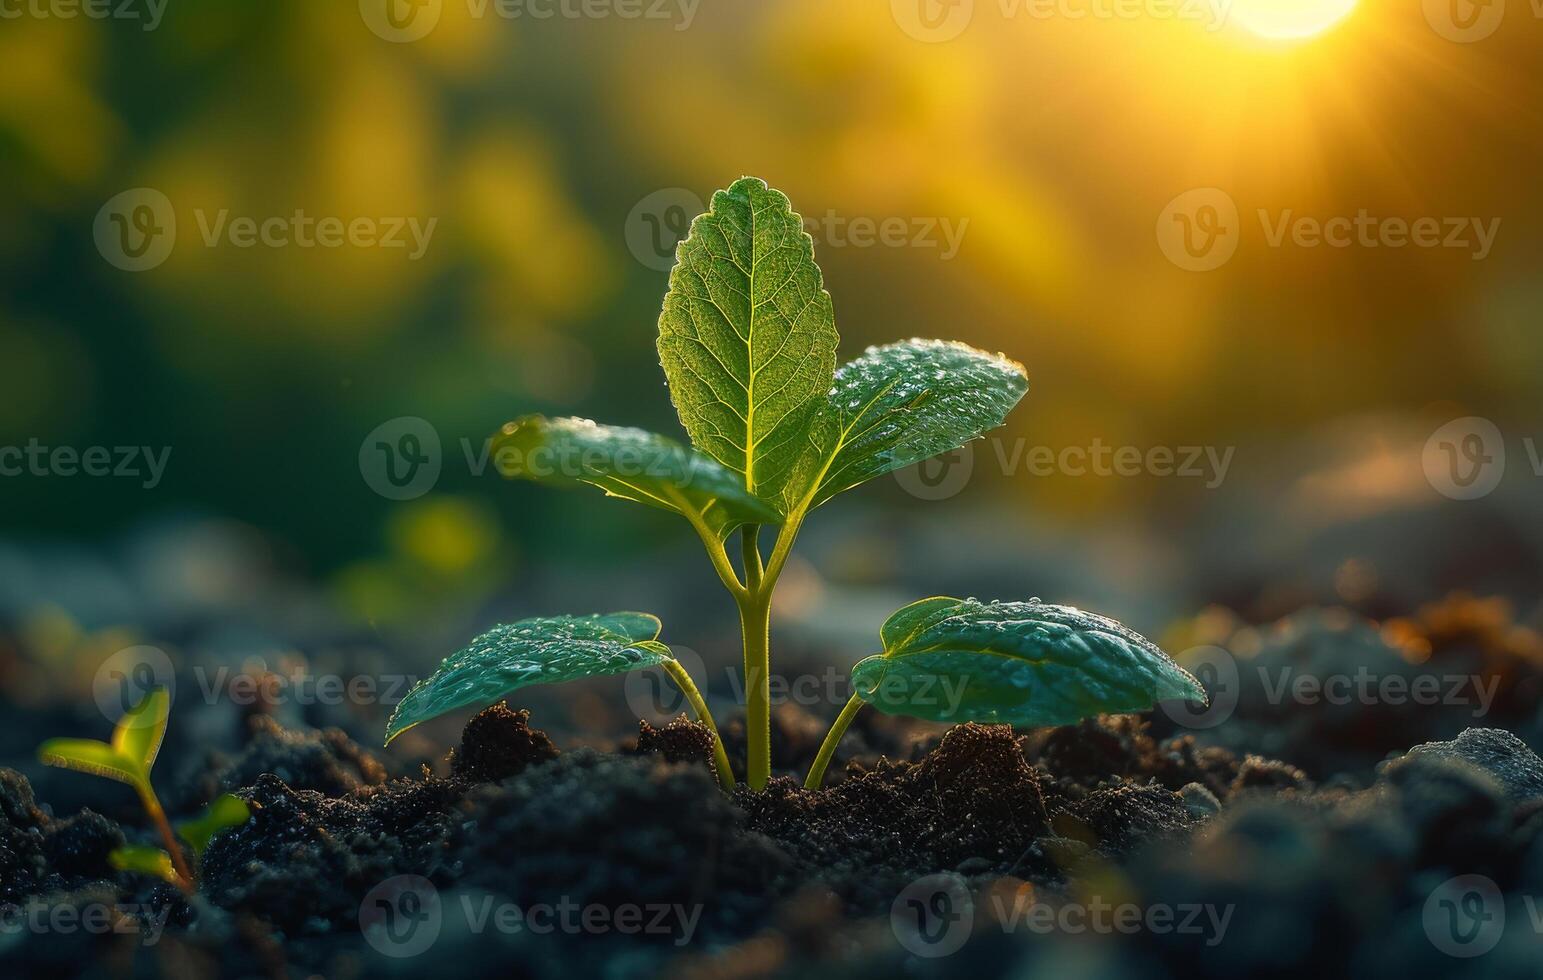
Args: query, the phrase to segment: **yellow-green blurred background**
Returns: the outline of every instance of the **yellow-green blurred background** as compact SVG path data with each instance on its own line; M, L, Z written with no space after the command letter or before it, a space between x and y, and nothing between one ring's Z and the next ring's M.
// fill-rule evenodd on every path
M506 17L476 0L427 0L438 20L421 40L384 37L370 0L170 0L159 24L23 13L0 20L0 444L171 446L164 482L25 476L2 481L5 542L111 551L149 522L215 519L249 531L271 560L372 624L480 602L515 582L530 613L642 605L676 576L690 595L713 584L692 543L669 517L584 494L558 494L473 474L461 449L522 412L577 414L679 434L652 344L666 276L635 244L678 216L647 209L680 188L701 199L743 173L764 177L808 217L951 223L959 248L815 239L848 358L868 344L917 335L960 339L1025 361L1033 387L997 442L980 447L969 485L947 501L922 501L891 479L849 495L811 526L809 561L787 586L792 615L841 583L894 590L1097 598L1150 628L1215 601L1264 617L1303 601L1353 601L1392 588L1391 608L1462 586L1523 593L1539 568L1535 477L1522 440L1543 436L1543 294L1538 277L1543 161L1543 21L1517 2L1491 37L1454 41L1433 26L1431 4L1363 0L1330 30L1293 41L1184 17L1011 14L999 0L976 0L956 37L938 41L916 25L957 16L961 0L778 0L597 6L611 16ZM1502 222L1489 255L1449 248L1270 247L1256 211L1306 216L1471 217ZM298 208L313 216L435 219L423 257L384 248L205 247L197 215L288 216ZM991 447L1038 446L1233 447L1226 481L1003 472ZM1439 425L1469 415L1494 421L1510 450L1506 480L1483 501L1448 501L1421 469L1426 439ZM432 493L408 502L382 498L360 475L359 444L378 425L406 416L428 419L444 442L443 471ZM1175 197L1198 187L1223 190L1242 213L1236 256L1209 273L1181 269L1158 245L1159 216ZM176 207L178 242L162 266L126 273L98 253L92 222L115 194L148 186ZM852 601L868 634L883 614Z

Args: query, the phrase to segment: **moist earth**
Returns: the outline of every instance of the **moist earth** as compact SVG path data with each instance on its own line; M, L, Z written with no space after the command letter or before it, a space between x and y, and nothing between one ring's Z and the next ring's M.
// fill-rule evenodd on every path
M1020 735L1003 726L962 725L917 741L895 720L865 713L819 791L779 774L763 793L720 793L711 766L711 733L683 717L615 747L561 750L521 712L500 703L476 715L440 764L402 776L339 730L287 729L263 715L248 719L244 749L230 757L213 754L166 793L175 818L228 790L250 801L253 819L216 839L203 859L201 893L190 899L149 877L112 870L107 854L125 842L155 843L142 824L83 809L60 817L38 802L23 775L0 769L0 901L7 913L0 960L15 975L410 975L445 967L469 976L948 976L1327 977L1535 976L1539 943L1533 897L1543 893L1543 761L1511 730L1474 726L1376 755L1331 719L1294 725L1280 745L1312 749L1277 759L1245 748L1263 728L1245 696L1221 734L1175 733L1162 717L1108 716ZM1495 698L1503 717L1519 718L1534 668L1509 637L1486 648L1505 675ZM819 721L788 707L776 712L774 743L804 762ZM88 932L26 927L27 915L110 907L110 927ZM1470 894L1480 895L1485 953L1471 958L1452 929ZM638 920L553 928L553 922L581 923L585 909L639 908ZM1420 635L1474 634L1471 621L1449 611ZM742 743L742 724L730 719L724 737L732 758ZM1396 732L1447 726L1445 720L1403 720ZM1143 917L1126 929L1118 913Z

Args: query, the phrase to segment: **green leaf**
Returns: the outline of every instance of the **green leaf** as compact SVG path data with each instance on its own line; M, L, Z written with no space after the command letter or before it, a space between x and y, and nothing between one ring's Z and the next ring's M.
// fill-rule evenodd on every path
M1207 700L1199 683L1147 639L1115 621L1071 607L1033 602L987 602L939 597L923 600L897 611L881 628L885 652L857 663L851 674L857 696L885 712L944 722L979 721L1034 727L1066 725L1095 714L1144 711L1167 699Z
M812 441L818 449L815 464L805 466L813 484L810 507L877 476L957 448L1001 425L1029 387L1022 364L955 342L915 339L873 348L838 371L824 411L819 415Z
M145 845L129 845L112 850L109 854L109 863L115 870L136 872L154 876L173 884L180 884L170 856L167 852L159 848Z
M56 738L43 742L38 751L39 760L45 764L101 776L129 784L138 788L148 783L148 774L137 760L121 752L113 746L97 740L64 738Z
M115 750L138 763L144 772L148 775L158 754L168 725L170 702L169 692L164 688L156 688L147 693L145 697L121 718L112 735L112 745Z
M838 339L831 302L813 253L813 243L786 197L757 178L745 177L714 194L709 212L695 219L688 237L680 243L659 322L658 350L677 412L694 445L743 477L747 490L782 507L785 485L806 448L811 421L824 402L833 380Z
M534 618L496 627L475 639L470 646L445 659L432 676L416 685L395 709L386 729L386 743L419 723L460 708L490 704L513 691L530 685L558 683L586 677L622 673L663 663L672 658L667 647L656 641L661 627L658 618L642 613L623 612L603 616Z
M219 796L208 805L197 818L177 825L177 834L190 845L197 856L202 856L212 838L223 831L236 828L246 823L252 814L248 804L238 797L227 793Z
M720 537L741 524L776 523L780 515L745 489L742 477L714 460L666 438L640 429L605 426L577 418L550 419L531 414L504 425L491 446L496 467L507 477L528 479L554 486L569 487L587 484L600 488L609 495L684 514L696 515Z

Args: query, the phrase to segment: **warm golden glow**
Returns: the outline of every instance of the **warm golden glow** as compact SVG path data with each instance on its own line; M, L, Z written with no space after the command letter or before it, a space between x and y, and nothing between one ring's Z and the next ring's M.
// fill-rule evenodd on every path
M1233 0L1231 9L1234 20L1250 31L1262 37L1273 39L1292 39L1309 37L1321 33L1338 23L1354 9L1358 0Z

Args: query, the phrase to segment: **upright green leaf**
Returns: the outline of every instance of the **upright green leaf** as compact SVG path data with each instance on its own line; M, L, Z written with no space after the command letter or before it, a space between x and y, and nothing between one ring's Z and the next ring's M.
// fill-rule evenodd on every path
M39 760L45 764L101 776L138 787L147 783L149 775L138 761L106 743L97 740L66 738L56 738L45 741L38 749Z
M179 886L182 882L176 872L170 855L162 849L146 845L127 845L111 851L108 856L109 863L115 870L136 872L150 875Z
M170 694L164 687L152 690L120 719L112 736L112 745L115 750L132 759L148 774L157 756L168 725L170 702Z
M698 217L678 249L659 323L658 350L677 411L695 446L744 477L745 487L758 498L780 504L788 479L806 447L812 417L822 407L833 380L838 339L831 302L813 254L813 242L785 196L758 179L747 177L714 194L709 212Z
M588 484L600 488L609 495L684 514L696 515L720 537L742 523L777 523L779 514L746 490L742 477L714 460L666 438L640 429L606 426L575 418L550 419L532 414L506 424L495 438L492 448L494 464L505 477L528 479L561 488Z
M243 799L228 793L219 796L206 807L197 818L177 824L177 834L190 845L197 856L202 856L212 838L219 833L245 824L250 817L250 808Z
M973 599L932 598L907 606L894 614L881 630L885 653L860 661L851 672L856 695L883 711L943 722L979 721L1038 727L1070 724L1094 714L1143 711L1166 699L1206 700L1198 681L1144 637L1113 620L1070 607L1033 602L981 602Z
M813 464L804 465L806 486L811 484L810 506L816 506L845 490L883 474L959 447L1001 424L1027 391L1028 383L1022 364L955 342L915 339L873 348L838 371L826 405L815 425Z
M626 612L603 616L534 618L499 626L474 639L468 647L445 659L432 676L416 685L398 705L387 725L386 743L421 722L464 707L489 704L515 690L532 685L558 683L585 677L615 674L658 665L671 658L668 648L656 641L661 627L658 619L647 614Z

